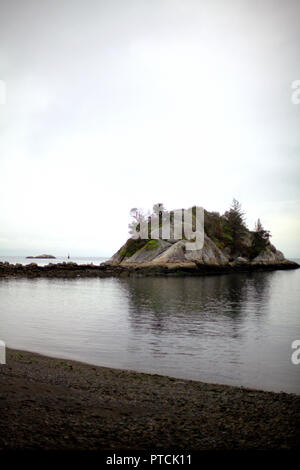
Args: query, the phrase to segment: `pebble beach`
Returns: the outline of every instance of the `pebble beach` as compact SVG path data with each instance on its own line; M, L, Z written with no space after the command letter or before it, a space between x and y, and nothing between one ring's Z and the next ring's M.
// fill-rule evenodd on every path
M166 449L174 447L186 450L266 450L291 449L300 449L300 395L267 392L225 385L211 384L162 376L95 366L73 361L48 357L33 353L8 349L6 364L0 366L0 450L107 450L120 449L141 450Z

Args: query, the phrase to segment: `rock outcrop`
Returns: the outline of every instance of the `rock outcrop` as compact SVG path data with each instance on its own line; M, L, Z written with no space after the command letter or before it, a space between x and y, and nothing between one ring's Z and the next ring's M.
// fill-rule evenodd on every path
M194 251L186 249L187 240L180 240L174 243L163 240L149 240L144 243L140 244L130 238L110 260L106 261L106 265L112 266L131 267L153 267L173 265L183 266L194 265L200 266L215 267L255 266L272 265L298 265L292 261L286 260L283 254L272 246L268 247L257 256L251 260L245 257L239 255L233 258L227 253L219 249L215 243L205 234L203 249ZM137 248L135 252L132 247L133 242L137 243ZM128 246L131 246L131 251L127 251Z
M253 263L273 263L285 261L285 258L282 252L278 250L272 245L268 247L252 260Z
M149 239L131 238L104 264L107 266L115 266L133 268L171 268L196 267L202 270L215 268L234 269L244 270L248 269L259 268L266 266L273 267L298 267L297 263L285 259L283 253L278 250L267 240L260 252L253 249L254 232L247 230L245 234L239 250L232 254L232 249L224 241L224 237L209 237L206 232L204 236L204 243L202 249L196 250L187 249L187 243L191 242L185 239L179 240ZM206 216L209 221L211 214L206 212ZM213 233L212 229L210 224L210 233ZM157 238L157 233L153 235Z

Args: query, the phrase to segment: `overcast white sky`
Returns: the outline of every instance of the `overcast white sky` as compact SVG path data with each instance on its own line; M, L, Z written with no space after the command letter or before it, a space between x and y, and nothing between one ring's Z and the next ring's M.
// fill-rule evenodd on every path
M168 209L197 205L224 213L234 197L240 201L246 213L248 226L252 228L258 216L273 235L272 242L289 257L300 257L300 161L300 106L291 103L291 83L300 77L300 4L299 0L65 0L0 0L0 77L7 85L7 101L0 108L0 255L24 255L48 252L57 255L112 255L126 239L130 208L136 206L147 209L157 202L163 202Z

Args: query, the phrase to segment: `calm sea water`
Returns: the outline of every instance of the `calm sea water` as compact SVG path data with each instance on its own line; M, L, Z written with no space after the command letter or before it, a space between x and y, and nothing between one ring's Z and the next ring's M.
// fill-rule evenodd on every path
M300 339L300 270L263 273L221 275L212 277L104 279L30 279L0 280L0 337L10 347L34 351L54 356L74 359L94 364L161 374L210 382L248 386L260 389L300 393L300 365L293 365L291 361L293 339Z

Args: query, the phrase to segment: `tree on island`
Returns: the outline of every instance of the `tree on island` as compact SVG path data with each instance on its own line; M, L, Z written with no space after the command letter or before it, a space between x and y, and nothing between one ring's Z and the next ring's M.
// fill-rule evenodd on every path
M253 233L253 237L251 249L251 258L253 258L263 251L265 250L269 243L269 239L271 236L270 231L264 229L262 224L259 218L255 224L255 228Z
M158 225L161 227L163 219L169 215L169 213L165 208L163 203L155 203L152 209L151 215L149 210L146 215L142 210L135 207L130 210L131 221L128 226L129 228L129 234L132 235L140 231L140 224L147 221L150 222L150 216L153 221L158 219ZM150 237L150 232L149 235Z
M152 215L157 216L157 217L162 216L167 213L167 212L166 208L165 208L163 203L157 203L153 205L152 214Z
M160 238L162 235L161 228L164 221L167 221L170 214L165 207L163 203L157 203L153 205L152 212L151 216L149 218L151 217L151 223L152 223L156 222L158 225L160 229L159 234ZM152 230L152 226L151 224L151 228Z
M144 222L146 220L146 216L142 210L138 208L132 208L130 211L130 215L132 219L128 226L129 230L129 234L132 235L140 231L140 223Z
M234 198L231 206L229 210L225 212L224 217L225 221L224 228L226 234L228 238L229 244L231 248L231 252L234 253L240 251L243 245L244 238L247 233L247 228L245 223L244 212L242 211L241 204Z
M206 235L212 240L221 251L225 250L226 254L233 258L240 256L250 259L253 259L266 249L270 244L269 240L270 236L270 231L264 229L260 219L257 220L254 231L250 231L247 227L245 221L245 215L239 202L234 198L230 208L222 216L217 212L212 212L204 211L204 226ZM161 238L161 229L164 219L172 224L174 220L174 211L168 211L161 202L153 205L151 215L149 211L146 213L136 207L130 210L131 220L129 227L129 234L133 235L140 231L140 224L143 222L148 222L148 238L151 239L151 230L155 221L160 230L159 235ZM148 242L146 239L141 239L138 235L138 240L134 241L129 241L129 246L125 249L131 253L134 248L141 247ZM184 229L182 233L182 238L184 238Z

